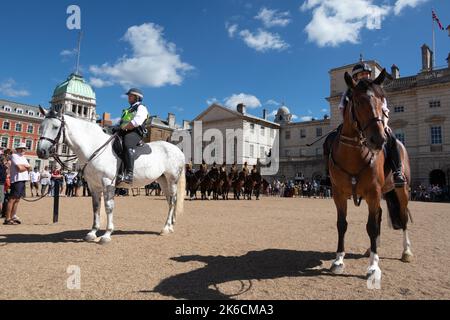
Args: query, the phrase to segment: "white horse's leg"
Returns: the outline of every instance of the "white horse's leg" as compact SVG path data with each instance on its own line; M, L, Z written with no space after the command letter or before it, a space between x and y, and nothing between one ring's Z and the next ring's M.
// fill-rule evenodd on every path
M100 227L100 216L101 194L103 193L96 191L92 191L91 193L93 208L93 225L92 230L88 233L84 239L86 241L91 242L96 240L97 238L97 232L99 231Z
M105 244L110 242L111 240L111 236L114 230L113 217L114 203L115 189L114 185L110 185L105 188L104 195L105 206L107 217L107 225L105 234L101 237L100 242L101 244Z
M408 230L404 230L404 238L403 242L404 250L401 261L402 260L404 262L411 262L413 257L413 254L411 250L411 244L408 233Z
M176 205L177 189L177 185L173 179L170 179L164 178L164 183L160 185L164 190L169 207L168 217L165 225L161 233L161 235L166 235L174 232L173 221L174 223L174 217Z

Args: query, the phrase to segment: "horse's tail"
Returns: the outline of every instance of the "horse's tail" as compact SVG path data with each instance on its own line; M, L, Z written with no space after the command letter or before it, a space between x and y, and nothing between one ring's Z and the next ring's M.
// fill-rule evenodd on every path
M176 213L177 215L181 215L183 213L184 209L184 203L186 188L186 181L185 166L183 165L180 176L178 180L177 187L177 192L176 209Z
M389 211L390 225L394 230L404 229L404 223L401 218L401 207L400 202L395 190L393 190L385 194L385 198L387 203L388 211Z

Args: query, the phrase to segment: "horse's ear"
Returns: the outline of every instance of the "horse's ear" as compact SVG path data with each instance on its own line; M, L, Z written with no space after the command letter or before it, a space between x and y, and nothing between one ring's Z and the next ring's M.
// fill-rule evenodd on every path
M356 87L356 83L353 79L351 75L347 72L346 72L344 76L346 84L347 84L348 88L353 89Z
M378 85L382 85L386 78L387 74L386 69L383 69L379 75L373 82L374 84Z
M44 117L46 116L48 111L45 110L45 108L44 110L40 104L39 106L39 110Z

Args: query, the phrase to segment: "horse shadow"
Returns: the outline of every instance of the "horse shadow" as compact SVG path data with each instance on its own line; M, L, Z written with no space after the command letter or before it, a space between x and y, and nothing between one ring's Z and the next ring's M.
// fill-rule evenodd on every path
M201 262L206 264L204 267L181 274L175 275L162 280L153 290L141 291L139 293L156 293L177 299L200 300L231 300L250 290L254 280L263 280L287 277L335 276L328 269L323 267L322 261L335 259L335 253L328 252L302 251L275 249L268 249L261 251L253 251L241 256L202 256L196 255L175 257L170 259L179 262ZM239 292L231 294L222 293L218 288L219 284L238 280L242 284ZM363 259L365 255L355 254L347 254L346 259ZM353 275L339 275L345 277L353 277L365 279L365 276ZM246 280L250 285L245 289Z
M90 230L71 230L57 233L47 234L0 234L0 246L10 243L79 243L84 242L83 238L85 237ZM123 231L119 230L114 232L113 236L130 235L160 235L160 232L148 231Z

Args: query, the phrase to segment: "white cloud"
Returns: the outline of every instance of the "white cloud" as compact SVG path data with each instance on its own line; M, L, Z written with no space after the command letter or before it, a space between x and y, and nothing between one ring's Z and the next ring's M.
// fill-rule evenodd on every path
M15 80L11 79L8 79L0 84L0 93L8 97L14 97L12 98L29 96L30 95L29 91L23 89L19 89L15 88L16 84Z
M297 120L299 117L296 115L292 114L291 117L292 115L292 120Z
M266 28L277 27L284 27L291 23L290 14L289 12L280 12L277 10L273 10L263 7L259 12L257 16L255 16L255 19L262 21L263 23Z
M282 51L289 48L289 44L288 44L276 33L271 33L260 29L255 33L250 32L252 31L247 30L243 30L239 32L239 34L248 47L252 48L260 52L266 52L272 50Z
M233 38L236 33L238 30L238 25L236 24L228 25L228 24L227 22L226 26L228 33L229 37L232 38Z
M213 97L214 98L210 98L206 100L206 104L209 106L215 103L219 102L219 100L217 98Z
M302 116L301 118L300 116L300 121L303 122L313 121L312 120L313 117L311 116Z
M124 56L119 59L113 64L106 63L100 66L94 65L90 67L90 70L97 78L127 87L133 86L154 87L161 87L167 85L180 85L183 81L185 73L195 68L190 65L181 61L180 57L177 53L176 45L164 39L163 28L153 23L146 23L139 26L133 26L128 29L123 39L131 45L132 52L131 56Z
M252 95L242 93L240 94L235 94L225 99L224 98L225 106L231 109L236 109L237 105L241 103L243 103L248 108L257 108L261 107L261 103L259 99L256 97Z
M185 111L186 110L182 107L174 106L171 108L175 110L178 112L180 112L180 113Z
M68 57L76 55L78 51L77 49L73 49L67 50L67 49L62 51L61 50L60 55L64 57Z
M312 19L305 28L305 31L308 35L308 40L315 43L320 47L330 46L335 47L343 43L350 43L355 44L359 42L360 38L360 34L363 29L373 30L381 28L383 20L394 12L397 16L405 7L415 7L429 0L397 0L394 6L387 4L375 4L373 0L342 0L338 1L330 0L306 0L300 8L302 12L312 10Z
M267 101L266 100L265 105L270 106L279 106L280 104L280 103L272 99L271 99Z
M399 15L403 9L404 9L407 7L415 8L417 6L426 2L428 2L428 0L397 0L394 7L394 11L395 15Z
M113 85L115 84L111 81L103 80L102 79L93 77L94 78L90 78L89 82L93 87L100 88L108 87Z
M321 109L321 110L322 113L326 113L330 110L326 108L322 108L324 109Z
M326 0L306 0L301 7L301 11L313 10L313 16L311 22L306 26L305 30L308 35L308 40L316 43L319 47L330 46L334 47L346 42L353 43L358 43L361 30L365 28L369 30L380 29L382 20L390 13L391 7L384 5L380 5L373 4L373 0L342 0L338 1Z

